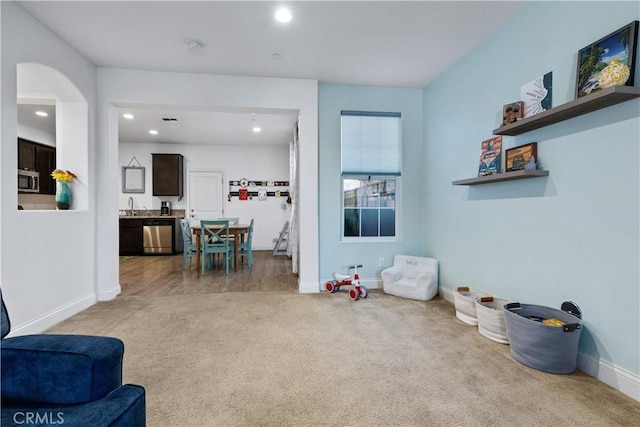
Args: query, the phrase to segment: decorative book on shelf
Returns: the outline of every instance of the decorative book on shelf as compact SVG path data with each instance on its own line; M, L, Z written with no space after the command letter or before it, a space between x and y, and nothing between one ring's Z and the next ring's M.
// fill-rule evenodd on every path
M498 136L483 141L481 145L481 151L478 176L483 176L497 174L501 172L502 148L502 136Z
M527 118L551 109L552 105L552 72L549 72L544 75L537 78L521 87L521 98L524 103L524 118Z

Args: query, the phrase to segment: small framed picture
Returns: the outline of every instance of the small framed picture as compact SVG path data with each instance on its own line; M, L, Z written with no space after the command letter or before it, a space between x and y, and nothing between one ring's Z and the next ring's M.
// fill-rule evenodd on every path
M519 101L503 105L503 119L502 126L507 125L515 122L524 118L524 101Z
M537 142L533 142L521 146L505 150L505 171L507 172L525 169L536 170L537 154Z
M591 44L579 50L577 66L576 99L613 85L622 85L633 86L634 79L637 45L638 21L634 21L627 25Z
M122 166L122 193L145 193L145 167L140 167Z
M478 176L483 176L501 173L502 147L502 136L498 136L489 139L482 142Z

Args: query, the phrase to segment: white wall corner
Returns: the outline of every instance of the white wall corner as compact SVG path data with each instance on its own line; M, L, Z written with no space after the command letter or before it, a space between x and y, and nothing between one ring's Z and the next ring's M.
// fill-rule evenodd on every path
M90 294L75 300L65 305L47 313L25 324L12 328L9 337L33 334L39 334L45 331L51 327L63 321L88 308L95 304L96 298L94 294Z
M592 357L578 352L577 363L577 368L589 375L592 376L637 401L640 401L640 377L610 363L602 360L597 360Z

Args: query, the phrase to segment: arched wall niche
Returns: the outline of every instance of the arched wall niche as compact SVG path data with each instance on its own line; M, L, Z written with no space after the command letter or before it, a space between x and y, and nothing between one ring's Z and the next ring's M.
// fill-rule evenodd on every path
M18 104L30 104L55 105L55 126L56 168L72 171L77 177L73 184L73 191L72 210L87 210L89 206L88 190L89 186L88 161L88 137L89 121L87 101L72 81L59 71L51 67L35 63L19 63L17 67L17 96Z

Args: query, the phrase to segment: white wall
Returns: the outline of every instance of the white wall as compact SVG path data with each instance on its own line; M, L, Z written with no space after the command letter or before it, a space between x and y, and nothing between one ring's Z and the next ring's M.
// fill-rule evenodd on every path
M17 133L18 137L52 147L56 147L56 139L55 135L41 129L36 128L32 126L26 125L18 122L17 127Z
M95 168L89 168L91 158L87 159L87 152L92 150L95 141L93 109L96 93L96 69L91 63L12 2L1 2L1 51L0 95L1 99L0 194L0 283L11 318L13 333L39 332L94 303L96 299L95 258L95 226L93 210L87 197ZM18 63L34 63L53 68L68 78L72 84L66 87L80 94L89 106L89 111L85 105L83 118L90 121L75 127L83 130L83 146L77 146L84 159L69 158L66 168L79 172L83 181L77 184L82 194L83 209L66 211L17 211L17 204L17 67ZM65 87L64 79L57 82Z
M425 209L427 246L440 259L440 282L447 291L459 286L470 286L510 300L559 308L564 300L573 300L582 307L584 324L580 339L578 367L640 400L640 324L639 245L640 101L636 99L518 136L503 138L506 148L536 141L540 161L549 172L549 177L465 187L451 185L452 181L477 176L480 145L500 125L502 105L520 99L520 86L549 71L553 71L553 107L574 99L578 50L640 17L640 10L637 2L529 2L511 20L427 88L424 95L426 198ZM636 87L640 79L640 67L636 72Z
M317 80L242 77L113 69L98 69L99 157L99 191L105 198L100 201L99 211L98 249L101 262L98 266L100 299L111 298L119 292L118 275L118 218L121 166L118 150L119 146L117 125L118 107L137 106L162 106L176 109L233 107L248 108L278 108L299 110L300 114L300 144L299 159L300 181L300 246L299 291L304 292L319 292L318 261L318 168L317 160L318 134L317 114L318 106Z
M134 156L145 169L145 193L135 194L119 192L118 205L120 210L128 209L129 196L134 199L134 209L160 209L161 200L171 201L173 209L188 209L188 171L207 170L223 171L224 177L223 194L227 194L229 190L228 181L243 179L257 180L289 181L289 146L285 145L267 147L181 144L159 144L119 143L119 166L127 166ZM274 245L273 239L277 237L285 221L289 221L291 211L285 197L278 198L270 197L260 202L256 196L252 200L240 201L237 196L231 198L230 202L224 197L225 217L239 217L241 223L249 223L251 219L255 219L253 246L254 250L272 250ZM179 202L177 197L157 197L152 195L152 153L175 153L184 155L185 179L184 197ZM237 191L238 187L234 187L232 191Z

